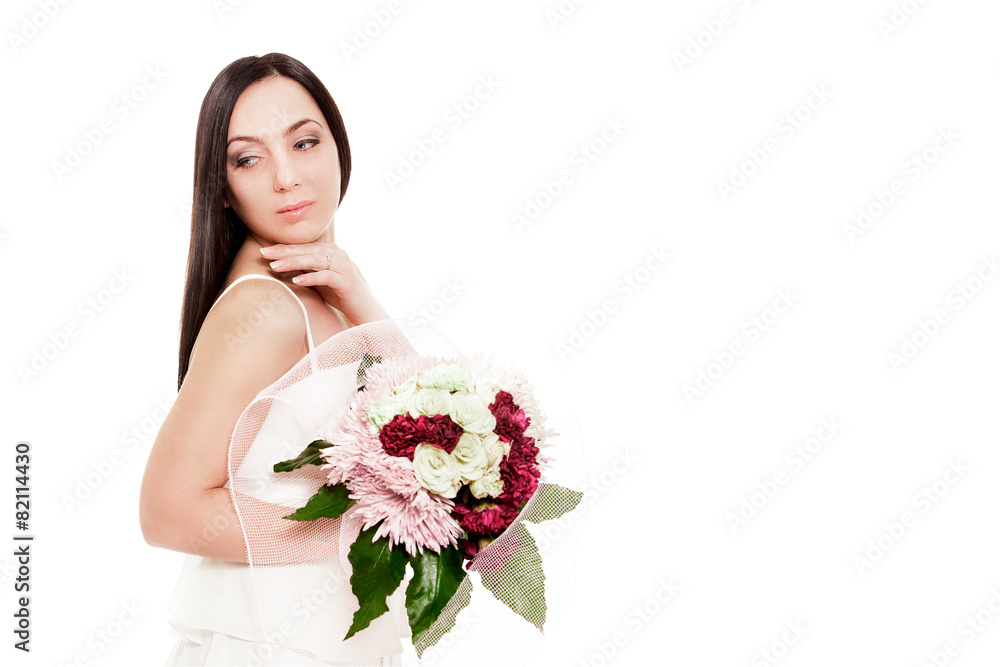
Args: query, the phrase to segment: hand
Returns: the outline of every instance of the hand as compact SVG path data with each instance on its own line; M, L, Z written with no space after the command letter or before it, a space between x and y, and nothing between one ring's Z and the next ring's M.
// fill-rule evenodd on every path
M353 325L390 318L388 314L373 296L364 277L345 251L332 242L316 242L304 244L275 244L261 248L261 253L270 263L271 269L279 273L297 272L292 279L296 285L313 287L327 303L341 311ZM330 266L327 270L327 256Z

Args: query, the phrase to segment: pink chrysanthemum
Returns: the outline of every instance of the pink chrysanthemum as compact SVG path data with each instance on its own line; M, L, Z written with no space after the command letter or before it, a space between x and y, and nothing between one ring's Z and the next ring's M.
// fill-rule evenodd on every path
M327 471L330 484L345 483L356 503L349 512L364 519L366 529L381 521L378 533L389 537L391 544L402 544L412 556L426 548L438 552L444 546L455 545L462 530L452 513L453 504L450 500L429 492L417 481L409 458L390 455L383 447L377 432L368 421L368 410L374 401L387 394L415 373L442 362L432 358L405 358L386 360L368 369L364 391L354 394L337 432L323 435L332 446L320 451L327 463L322 468Z
M435 551L449 544L456 545L462 529L451 515L452 503L446 499L437 502L434 495L422 490L408 498L382 486L375 475L359 475L348 483L352 497L359 501L349 512L364 520L363 530L381 522L374 537L388 536L392 544L402 544L409 554L414 555L425 547Z

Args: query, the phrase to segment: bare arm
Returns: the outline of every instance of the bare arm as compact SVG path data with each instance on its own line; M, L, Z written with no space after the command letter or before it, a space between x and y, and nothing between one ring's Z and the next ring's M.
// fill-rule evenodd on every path
M218 559L247 563L246 547L226 484L229 440L240 414L258 393L280 377L306 354L305 323L300 307L284 288L269 281L248 280L233 288L208 314L193 349L187 374L175 402L160 429L149 456L140 494L140 524L145 539L150 545ZM273 508L274 513L287 514L287 508ZM272 306L267 313L259 305L265 302Z

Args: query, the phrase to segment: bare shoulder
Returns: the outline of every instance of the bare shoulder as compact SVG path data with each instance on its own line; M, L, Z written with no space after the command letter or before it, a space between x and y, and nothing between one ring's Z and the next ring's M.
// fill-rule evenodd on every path
M241 378L249 384L265 386L279 377L301 359L308 350L306 339L306 321L298 301L288 289L274 280L249 279L241 281L226 292L208 313L199 332L191 357L189 375L194 374L195 379L204 377L206 373L223 376L227 381Z
M216 320L233 326L246 325L254 328L267 327L275 327L285 330L297 330L305 335L305 322L299 302L289 288L272 279L248 279L231 286L210 310L205 322L214 316Z

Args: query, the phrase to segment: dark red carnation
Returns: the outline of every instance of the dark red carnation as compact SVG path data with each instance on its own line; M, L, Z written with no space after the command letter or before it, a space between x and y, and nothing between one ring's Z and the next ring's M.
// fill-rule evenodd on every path
M511 440L511 449L510 456L535 461L539 451L533 438L521 435Z
M530 422L523 410L514 403L512 395L508 392L502 390L497 393L495 401L488 406L496 420L497 425L494 431L499 437L507 442L512 442L523 434Z
M459 548L464 559L470 560L476 556L479 551L478 540L478 536L469 535L469 539L459 540Z
M409 413L394 416L380 431L379 438L384 450L392 456L405 456L412 462L415 448L420 443L433 444L451 453L463 432L463 428L447 415L430 416L422 415L415 419Z
M519 512L517 507L506 503L486 504L476 507L470 507L457 501L454 506L454 512L462 528L468 532L483 535L496 536L503 532L516 518Z
M412 461L415 447L420 443L415 420L408 414L395 415L392 420L383 426L379 435L379 439L385 451L392 456L406 456Z
M433 444L451 453L464 431L460 425L452 420L449 415L441 415L429 416L422 415L416 419L418 433L420 434L420 442Z
M501 478L503 482L503 490L497 501L511 504L515 507L519 507L531 497L537 487L537 482L540 475L536 458L538 449L533 438L521 436L513 441L509 456L504 459L500 467Z
M531 497L536 490L538 477L535 473L537 469L510 467L505 471L501 470L501 477L504 483L503 493L497 498L497 502L508 502L518 508Z

